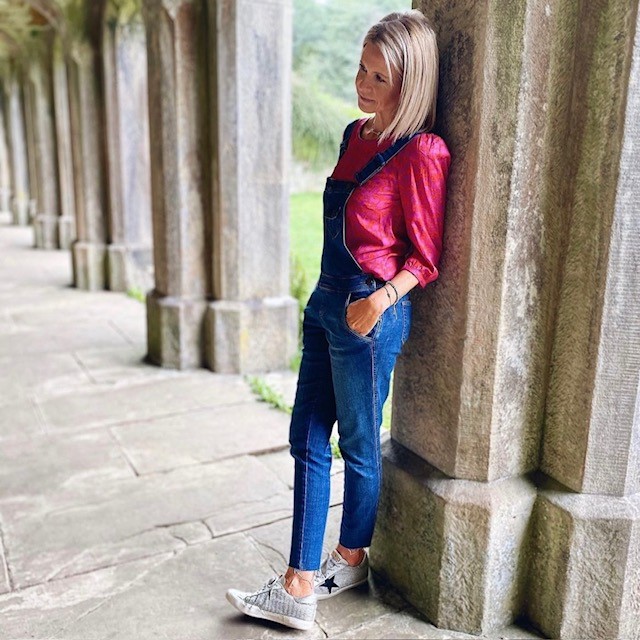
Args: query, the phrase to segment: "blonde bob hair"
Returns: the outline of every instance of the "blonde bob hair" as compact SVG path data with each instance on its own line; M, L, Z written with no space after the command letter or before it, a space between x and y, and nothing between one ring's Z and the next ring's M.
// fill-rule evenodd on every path
M419 131L430 131L435 123L439 68L439 54L435 32L429 20L418 10L413 9L403 12L393 12L384 17L370 28L364 37L363 48L369 43L377 45L385 61L390 80L393 83L392 69L399 73L402 82L398 105L395 116L379 137L378 142L391 137L393 143L399 138L411 135Z

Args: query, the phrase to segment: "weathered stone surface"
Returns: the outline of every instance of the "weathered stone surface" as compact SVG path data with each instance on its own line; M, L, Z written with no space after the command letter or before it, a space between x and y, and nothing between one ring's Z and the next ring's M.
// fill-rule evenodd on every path
M510 3L504 6L463 2L417 3L427 16L434 18L441 59L440 121L436 131L447 141L453 160L449 176L444 248L437 281L411 298L415 303L411 335L396 368L393 438L450 476L474 480L491 480L521 474L536 467L545 389L536 383L545 373L548 308L543 287L549 267L544 261L539 236L545 217L543 195L526 187L542 170L528 144L544 135L546 122L536 117L519 120L521 109L542 114L547 79L543 69L528 54L528 48L540 46L526 30L528 3ZM526 91L520 84L526 75Z
M206 22L203 5L193 0L167 2L163 0L145 0L142 4L147 37L150 142L155 288L147 297L148 349L151 361L168 367L181 369L202 366L204 356L203 325L207 296L210 292L207 257L211 224L207 218L210 200L207 189L205 159L210 155L207 116L207 93L202 68L206 46Z
M66 63L61 38L56 38L53 49L53 95L55 111L56 144L58 167L58 178L60 198L60 214L58 218L58 247L62 249L70 249L74 238L72 233L75 229L75 199L70 119L69 102L69 95Z
M3 402L0 406L0 443L9 440L22 440L29 439L35 435L43 435L46 431L46 425L35 403L31 400L23 400L18 402Z
M4 219L10 219L11 213L12 181L10 151L8 140L8 133L7 129L8 117L7 101L3 90L6 79L2 78L2 86L0 86L0 212L4 217Z
M28 78L31 109L29 115L32 119L33 136L34 166L38 183L37 194L37 213L34 222L35 247L50 249L57 248L58 217L60 212L60 201L53 100L51 60L39 52L30 59L28 69Z
M383 489L371 551L371 566L387 579L437 626L477 634L496 631L512 622L521 612L526 567L523 562L527 542L526 531L536 493L534 485L523 478L517 477L485 483L449 478L394 441L383 442ZM420 539L419 552L415 545L415 539Z
M51 324L45 333L41 327L20 327L10 334L0 336L0 351L4 356L41 353L53 353L76 348L83 348L101 346L113 346L118 347L127 344L127 340L107 321L97 321L92 325L70 326L68 322L62 322L58 320L57 324Z
M121 386L108 389L90 390L66 396L38 399L38 406L50 430L62 433L120 424L192 411L250 400L252 396L246 384L241 379L210 375L206 378L198 377L194 379L184 376L178 379L170 378L159 380L127 382Z
M76 193L77 239L72 246L73 281L75 286L81 289L96 290L104 289L107 283L106 246L107 241L105 171L103 149L104 137L101 94L98 83L100 76L97 56L92 44L87 41L76 41L68 58L68 77L74 175Z
M188 465L210 462L246 453L253 453L288 447L289 415L265 405L256 405L253 401L229 406L222 406L165 417L143 422L130 423L124 426L112 428L112 432L138 474L142 475Z
M290 118L292 11L290 0L274 2L225 1L208 2L211 42L208 54L215 105L210 112L214 143L212 169L214 207L213 260L213 293L216 300L209 308L207 328L207 365L215 371L230 372L266 371L288 367L297 347L298 304L289 295L288 184L287 166L290 159ZM266 161L263 151L266 147L270 150Z
M61 382L65 385L69 381L86 384L88 380L86 373L70 353L46 353L44 354L24 354L18 359L12 356L0 357L0 408L7 404L13 404L21 400L27 400L35 394L44 395L47 391Z
M7 124L7 133L11 167L11 175L12 199L11 203L12 221L13 225L27 225L28 219L29 184L26 134L24 116L24 102L16 64L11 64L4 84Z
M131 286L145 292L153 287L153 269L148 104L146 38L141 16L137 15L124 24L116 15L105 15L103 28L102 55L104 74L107 158L109 175L110 239L108 264L110 290L125 291ZM108 9L115 9L112 3Z
M571 639L594 638L615 638L633 640L640 638L640 501L640 494L618 498L569 492L551 481L541 492L535 504L532 522L531 565L527 590L526 610L531 619L550 637Z
M67 491L74 491L72 484L48 495L18 495L0 502L0 512L9 564L16 587L22 587L156 554L184 547L184 541L174 536L169 527L176 524L201 520L217 535L272 521L278 516L283 517L292 500L290 490L270 471L249 455L211 465L187 467L164 474L91 483L93 493L81 501L75 493L70 503L66 503Z
M32 510L39 509L46 513L52 499L57 508L70 508L77 504L93 502L100 492L104 498L111 490L104 485L134 478L136 474L129 464L121 449L106 430L77 434L70 434L63 438L57 438L49 434L35 434L28 440L14 440L4 441L0 453L0 504L11 504L11 513L16 517L35 515ZM24 513L20 510L24 504Z
M239 372L247 373L268 371L282 369L289 365L298 348L298 321L299 311L297 302L288 295L278 298L265 298L245 302L227 301L219 301L211 303L208 309L206 331L206 357L211 369L218 372L229 373Z
M158 365L178 369L198 368L204 364L204 344L205 338L204 321L207 305L205 299L194 299L163 295L154 290L146 296L147 320L147 347L150 361Z
M566 241L566 255L559 292L557 318L542 451L541 469L567 486L580 492L627 496L640 491L640 312L640 219L640 165L638 161L640 96L640 25L636 6L611 0L598 11L586 12L579 26L590 66L580 74L580 104L588 104L590 109L580 112L574 164L576 192L571 202L571 230Z

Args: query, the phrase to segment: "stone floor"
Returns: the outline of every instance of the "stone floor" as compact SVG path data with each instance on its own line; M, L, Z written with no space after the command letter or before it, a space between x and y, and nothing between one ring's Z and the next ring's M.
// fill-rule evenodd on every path
M370 584L319 604L316 625L310 632L298 632L241 615L226 602L224 594L229 586L252 590L286 566L291 523L293 465L287 449L288 416L256 399L243 377L214 374L205 370L180 372L145 364L145 309L142 303L121 293L80 291L71 287L71 262L69 252L34 250L32 229L10 226L5 218L0 226L0 595L0 639L144 640L154 638L181 640L249 638L477 638L433 627L392 590L370 578ZM341 510L342 466L335 461L326 548L336 543ZM291 399L295 382L293 374L272 374L269 381ZM491 638L537 638L536 633L514 626L495 634Z

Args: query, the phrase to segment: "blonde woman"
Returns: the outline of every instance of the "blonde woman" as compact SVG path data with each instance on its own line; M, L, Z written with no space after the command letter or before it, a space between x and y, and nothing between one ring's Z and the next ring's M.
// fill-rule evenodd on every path
M273 577L255 592L227 591L227 600L248 616L272 620L300 630L313 627L318 601L368 581L368 548L373 535L381 481L380 433L382 411L395 361L410 332L411 302L407 293L417 285L423 287L437 278L442 239L446 184L451 156L443 139L433 133L438 81L438 51L434 29L417 9L388 15L366 32L355 82L360 110L373 115L350 123L345 130L336 167L326 182L324 194L324 240L320 278L304 312L303 353L290 430L290 452L296 462L291 550L287 572ZM336 419L345 475L343 513L338 546L322 560L322 549L329 504L331 455L330 436Z

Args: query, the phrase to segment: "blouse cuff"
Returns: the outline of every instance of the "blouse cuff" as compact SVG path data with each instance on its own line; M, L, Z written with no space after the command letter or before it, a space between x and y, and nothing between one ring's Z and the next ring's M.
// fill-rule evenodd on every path
M408 258L402 268L410 272L416 277L421 288L425 288L427 284L435 280L439 274L437 268L425 266L415 258Z

